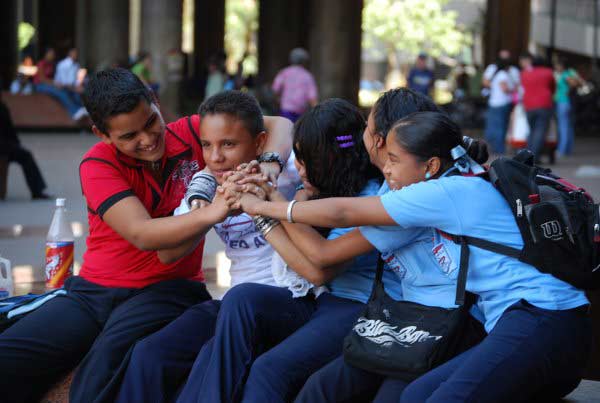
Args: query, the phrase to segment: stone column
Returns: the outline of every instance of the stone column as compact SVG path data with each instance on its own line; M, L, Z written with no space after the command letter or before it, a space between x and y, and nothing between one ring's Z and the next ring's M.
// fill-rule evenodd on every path
M141 34L140 49L150 51L153 62L153 72L156 79L161 85L160 96L161 106L178 114L179 110L179 87L182 79L183 69L183 55L181 51L182 25L182 11L183 7L182 0L143 0L142 5L141 16Z
M122 0L108 0L96 1L92 0L87 2L87 12L83 13L86 19L84 26L87 37L85 41L85 55L86 68L97 70L105 68L115 64L126 65L128 61L129 53L129 2Z
M519 55L527 50L529 38L531 8L531 4L530 0L487 0L487 5L485 21L484 40L484 61L485 65L492 63L496 60L499 50L506 49L510 51L515 62Z
M358 104L358 97L361 57L362 16L363 0L314 0L314 5L311 10L311 18L307 20L309 36L310 69L314 75L319 88L320 99L335 97L344 98L354 104Z
M2 42L2 46L0 46L0 74L1 86L0 90L8 88L15 75L18 62L17 47L17 1L5 1L0 4L0 39Z
M69 48L76 46L76 21L78 1L74 0L55 0L51 1L38 1L38 15L39 24L37 34L42 55L47 48L51 47L56 50L58 60L66 56Z
M305 0L259 0L259 7L258 59L259 65L258 82L263 83L270 83L280 69L288 65L289 52L294 48L299 47L308 48L308 19L312 2Z
M208 58L212 55L224 51L225 19L225 0L195 0L194 7L194 58L193 75L197 78L203 78L206 74L206 66Z

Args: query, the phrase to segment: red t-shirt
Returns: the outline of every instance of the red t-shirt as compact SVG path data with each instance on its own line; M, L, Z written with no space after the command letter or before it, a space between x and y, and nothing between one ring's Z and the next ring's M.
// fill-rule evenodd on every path
M37 67L37 71L35 75L33 80L35 84L42 83L43 79L48 80L53 80L54 75L55 71L55 67L53 63L43 59L38 62Z
M198 135L199 129L199 116L187 117L167 125L165 136L165 154L162 160L165 178L163 187L159 185L140 162L119 152L115 147L101 142L93 146L84 156L80 166L80 177L83 193L86 199L88 210L89 234L80 275L87 280L106 287L140 288L164 280L179 278L186 278L204 281L201 267L204 241L191 253L172 264L166 265L160 262L156 251L142 251L123 238L101 219L103 214L113 205L124 198L132 195L138 197L152 218L170 216L179 204L194 173L204 168L204 163Z
M555 90L555 81L552 69L545 67L535 67L531 69L522 71L521 76L521 83L524 89L523 102L525 110L542 109L546 109L553 108L553 97Z

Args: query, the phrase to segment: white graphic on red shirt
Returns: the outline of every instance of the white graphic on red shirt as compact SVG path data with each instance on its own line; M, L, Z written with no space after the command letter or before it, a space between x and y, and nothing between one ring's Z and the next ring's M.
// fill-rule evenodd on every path
M183 182L183 185L187 188L194 174L200 170L200 167L198 161L194 160L189 161L189 160L182 161L173 174L173 180L175 181L179 180Z

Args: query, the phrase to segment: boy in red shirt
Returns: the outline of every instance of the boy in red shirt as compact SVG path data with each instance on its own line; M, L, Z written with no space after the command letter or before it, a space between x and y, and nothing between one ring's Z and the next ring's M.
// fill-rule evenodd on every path
M544 66L543 60L539 58L534 58L530 55L525 55L520 58L520 63L522 68L521 79L521 84L524 90L523 99L523 103L530 128L530 133L528 141L528 147L538 160L543 147L553 113L553 97L556 86L553 71L551 68Z
M204 234L216 223L222 221L230 212L220 193L209 206L177 217L170 216L180 201L193 174L204 167L198 132L200 118L196 115L165 125L157 105L150 92L134 74L124 69L109 69L98 73L90 79L83 98L94 124L93 132L102 140L87 152L80 165L81 186L87 203L90 232L80 276L69 278L65 284L66 295L57 297L0 334L0 388L3 402L33 401L64 373L79 364L70 392L70 402L94 402L111 401L120 380L120 368L131 346L139 339L160 329L193 305L211 298L202 282L201 264ZM291 124L282 118L265 118L265 125L269 134L265 149L277 152L287 159L291 148ZM171 264L162 264L156 252L184 247L193 251ZM279 163L263 164L272 177L279 173Z

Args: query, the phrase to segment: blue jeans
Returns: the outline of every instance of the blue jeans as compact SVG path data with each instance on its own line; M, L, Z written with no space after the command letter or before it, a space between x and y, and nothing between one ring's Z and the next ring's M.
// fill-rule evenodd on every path
M570 102L561 102L556 104L556 112L558 128L558 150L560 154L565 155L571 154L574 142L574 129Z
M179 317L159 331L136 343L132 351L119 393L115 401L117 403L162 401L169 402L173 400L179 387L184 383L202 346L214 335L215 326L220 304L219 300L208 300L190 308Z
M41 83L35 85L36 92L46 94L56 99L68 112L71 117L83 106L79 94L65 89L62 89L50 84Z
M530 128L530 133L528 141L528 148L535 156L538 160L540 156L545 144L546 137L549 127L553 112L553 110L551 109L540 108L526 111L528 123Z
M343 340L364 307L362 303L325 294L316 299L312 296L293 298L287 289L257 284L241 284L231 289L224 297L219 314L214 338L202 348L183 390L177 402L214 402L231 401L264 402L282 402L292 400L310 375L341 354Z
M589 357L592 339L591 321L583 308L559 311L538 308L522 300L512 306L505 312L489 335L478 345L415 380L405 388L399 401L403 403L424 402L456 403L461 402L527 402L533 398L551 401L569 393L579 384Z
M496 107L488 107L486 116L485 137L486 140L495 153L502 154L505 152L505 138L508 127L509 120L513 105L508 103L507 105Z

